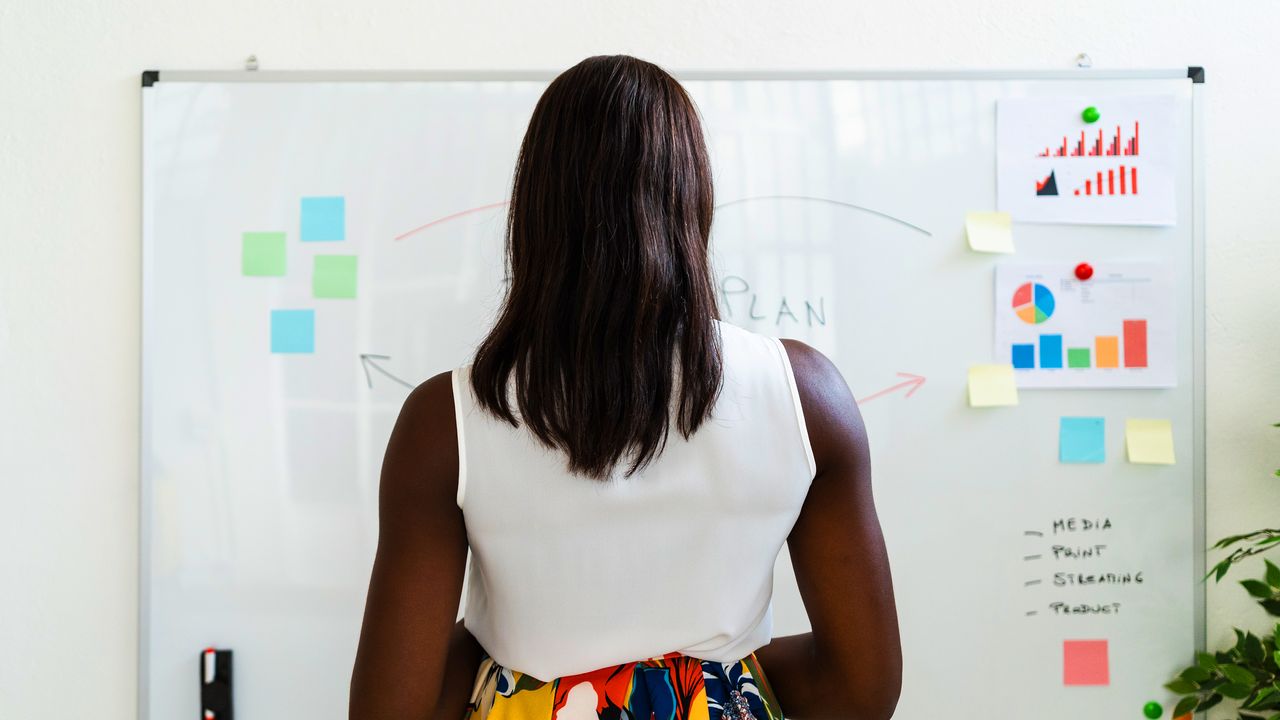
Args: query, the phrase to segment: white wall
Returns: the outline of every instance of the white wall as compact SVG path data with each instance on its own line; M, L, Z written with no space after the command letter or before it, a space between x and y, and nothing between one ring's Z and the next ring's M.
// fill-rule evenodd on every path
M1280 401L1280 325L1272 314L1280 308L1280 144L1274 140L1280 111L1276 37L1280 35L1280 7L1271 0L1217 2L1082 0L1052 5L1024 0L804 2L702 0L621 2L499 0L449 3L400 0L229 0L206 2L5 0L0 8L0 468L0 718L80 717L121 720L135 716L139 349L139 72L144 69L236 69L253 52L267 69L461 69L562 68L590 54L627 52L676 69L783 68L1068 67L1078 51L1090 52L1097 68L1206 66L1208 81L1209 538L1274 523L1280 503L1280 481L1267 477L1280 463ZM1237 585L1210 588L1210 643L1225 643L1231 624L1266 626Z

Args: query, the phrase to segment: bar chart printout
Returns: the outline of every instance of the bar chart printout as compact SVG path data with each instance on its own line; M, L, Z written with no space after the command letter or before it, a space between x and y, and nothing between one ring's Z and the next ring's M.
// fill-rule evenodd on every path
M1158 263L1120 262L1097 266L1093 277L1085 282L1075 278L1072 265L1006 263L996 267L996 339L993 361L1012 363L1020 388L1042 388L1171 387L1177 383L1173 352L1175 337L1172 283L1168 266Z
M1092 135L1086 130L1081 130L1078 139L1071 142L1068 150L1069 139L1063 135L1060 146L1052 147L1046 146L1042 152L1038 153L1038 157L1090 157L1123 155L1136 157L1139 153L1139 121L1134 121L1131 135L1122 141L1124 136L1120 125L1116 125L1114 135L1104 147L1104 130L1099 128L1095 139L1091 139L1086 147L1086 135Z
M1015 222L1054 222L1106 224L1170 225L1176 223L1173 96L1152 95L1148 96L1066 97L1030 97L1002 99L997 105L997 175L998 209L1010 213ZM1096 105L1102 116L1096 123L1086 123L1081 117L1081 107Z
M1138 195L1138 168L1121 164L1118 168L1107 168L1086 176L1083 187L1077 187L1074 191L1074 195L1096 196L1133 195Z

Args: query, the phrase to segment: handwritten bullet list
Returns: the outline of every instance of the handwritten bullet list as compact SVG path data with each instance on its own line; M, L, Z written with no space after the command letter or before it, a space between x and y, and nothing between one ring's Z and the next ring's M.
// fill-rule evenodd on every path
M1116 594L1120 589L1142 586L1147 579L1142 568L1118 567L1112 541L1116 523L1109 517L1070 517L1053 518L1044 529L1024 529L1021 559L1026 569L1021 588L1028 593L1029 607L1024 612L1025 617L1047 616L1065 618L1118 616L1124 606ZM1063 638L1063 685L1109 685L1109 641L1104 638Z

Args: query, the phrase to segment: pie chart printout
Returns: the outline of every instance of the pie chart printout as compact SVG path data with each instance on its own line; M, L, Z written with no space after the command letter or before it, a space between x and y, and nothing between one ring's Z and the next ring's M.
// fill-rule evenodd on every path
M1178 379L1174 368L1176 311L1171 302L1176 293L1167 263L1134 261L1110 261L1103 271L1084 281L1075 276L1070 263L1003 263L997 266L995 289L996 331L995 357L1007 358L1017 372L1018 387L1031 388L1068 387L1175 387Z
M1044 284L1027 282L1021 285L1014 292L1012 303L1015 312L1021 320L1029 324L1037 324L1045 322L1054 313L1055 303L1053 294Z

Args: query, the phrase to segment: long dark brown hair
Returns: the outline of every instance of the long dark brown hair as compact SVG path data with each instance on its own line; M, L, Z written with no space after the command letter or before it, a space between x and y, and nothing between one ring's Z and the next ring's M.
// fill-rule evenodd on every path
M623 461L629 475L649 464L666 446L675 394L675 421L680 434L688 439L710 414L722 384L721 347L715 323L719 316L708 260L708 243L714 207L710 165L697 109L681 85L660 67L628 55L589 57L556 77L537 102L519 152L507 220L506 248L510 285L494 327L477 349L471 373L471 386L484 409L518 427L507 388L511 380L520 419L544 445L566 452L569 471L603 480Z

